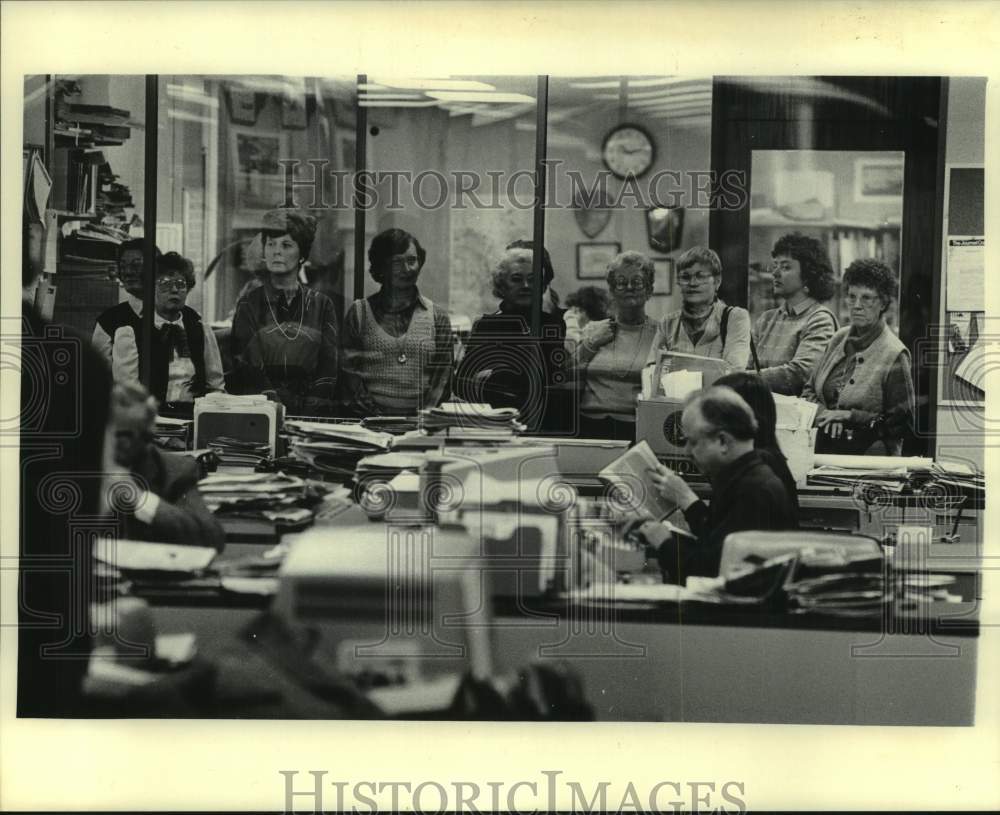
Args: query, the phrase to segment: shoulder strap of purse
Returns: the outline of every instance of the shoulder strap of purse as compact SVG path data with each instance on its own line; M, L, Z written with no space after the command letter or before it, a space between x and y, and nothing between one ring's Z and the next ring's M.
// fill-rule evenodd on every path
M728 305L723 312L720 323L720 336L722 343L722 349L724 353L726 343L728 324L730 313L734 307ZM759 375L760 367L756 346L751 332L750 341L750 348L755 370Z
M730 314L734 306L726 306L722 314L720 322L720 335L723 351L724 351L726 343L728 324Z

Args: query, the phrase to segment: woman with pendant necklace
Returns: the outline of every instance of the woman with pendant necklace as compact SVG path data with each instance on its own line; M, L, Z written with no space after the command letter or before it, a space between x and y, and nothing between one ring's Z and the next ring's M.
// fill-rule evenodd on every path
M653 292L654 268L651 260L642 253L630 251L620 254L610 263L606 278L612 301L610 319L590 322L584 328L574 358L576 375L582 382L580 437L634 441L636 428L635 415L636 403L641 387L641 371L649 354L657 327L646 315L645 306Z
M751 330L749 313L743 308L726 305L718 296L722 275L722 264L717 254L711 249L698 246L685 251L677 261L676 280L682 296L682 308L667 315L659 324L647 363L655 365L658 349L663 348L670 351L724 360L731 370L745 370L749 362Z
M368 252L370 275L381 287L376 293L351 305L345 320L343 347L342 387L346 411L363 416L380 415L413 416L422 408L434 407L449 396L452 365L451 325L447 313L419 292L417 282L426 259L426 252L415 236L401 229L388 229L373 238Z
M262 235L266 276L262 285L243 296L237 304L233 320L232 349L235 363L229 390L233 393L275 392L290 415L334 415L338 367L338 324L335 306L329 297L301 284L300 274L315 238L316 222L312 216L289 209L278 209L265 214Z

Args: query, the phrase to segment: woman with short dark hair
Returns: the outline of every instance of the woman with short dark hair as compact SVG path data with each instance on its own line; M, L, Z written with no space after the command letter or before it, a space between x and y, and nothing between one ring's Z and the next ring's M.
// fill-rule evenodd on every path
M231 341L235 369L230 378L230 390L235 393L275 392L290 414L307 415L329 415L334 414L339 351L338 322L335 307L329 297L300 283L300 273L309 255L316 231L316 220L311 215L290 209L277 209L265 214L262 232L266 278L261 286L247 293L238 301L234 315Z
M142 343L131 325L124 325L114 333L112 348L112 369L116 382L138 384L145 379L147 366L149 370L149 391L158 400L162 415L188 417L192 414L194 400L208 393L225 389L222 362L217 340L211 328L205 326L199 313L185 304L188 294L196 283L191 262L176 252L166 252L155 261L154 308L154 327L148 360Z
M760 374L773 392L798 396L837 328L837 321L833 312L822 303L832 297L835 291L834 274L826 249L819 240L796 232L779 237L772 250L772 270L774 295L784 301L780 307L765 311L756 321L754 336Z
M377 293L352 303L345 319L343 349L342 385L346 410L359 415L414 415L422 408L434 407L448 396L452 361L451 325L447 313L419 292L417 282L426 260L426 252L416 237L402 229L389 229L375 236L368 251L370 276L382 286Z
M915 404L910 353L885 322L885 315L899 292L896 276L884 262L873 259L858 259L844 272L843 283L852 323L834 334L824 354L815 366L810 380L803 389L802 397L819 405L815 424L821 429L817 441L817 452L856 454L862 453L900 455L904 440L911 431Z

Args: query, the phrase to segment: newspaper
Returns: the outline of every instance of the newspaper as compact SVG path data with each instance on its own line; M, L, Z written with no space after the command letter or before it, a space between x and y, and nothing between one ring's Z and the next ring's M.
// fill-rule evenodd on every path
M676 510L676 504L663 496L652 486L651 475L658 469L659 461L646 441L641 441L598 473L601 479L618 488L612 503L620 509L651 517L655 520L662 520Z

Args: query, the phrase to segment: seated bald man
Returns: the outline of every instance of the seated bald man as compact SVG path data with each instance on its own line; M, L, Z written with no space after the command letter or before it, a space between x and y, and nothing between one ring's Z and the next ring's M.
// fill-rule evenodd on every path
M719 386L703 390L689 397L682 415L682 426L688 452L713 486L711 500L707 507L679 476L660 465L652 476L653 485L664 497L678 503L697 541L668 539L657 550L660 564L674 582L684 582L689 575L718 576L724 537L733 532L756 530L784 530L798 528L797 505L788 485L777 475L761 452L754 449L757 421L751 408L733 389Z
M112 415L115 463L128 471L138 493L133 507L124 513L124 536L132 539L215 547L220 552L224 547L225 533L218 521L205 504L198 489L199 472L197 462L183 454L161 451L151 443L157 413L156 402L143 387L132 383L119 383L114 386L112 397Z

